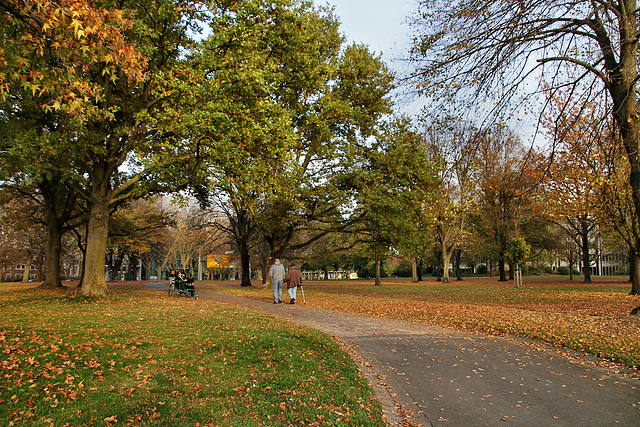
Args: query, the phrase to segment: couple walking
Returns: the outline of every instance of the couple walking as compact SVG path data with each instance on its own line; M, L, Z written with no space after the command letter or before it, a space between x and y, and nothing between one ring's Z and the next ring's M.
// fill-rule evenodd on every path
M281 303L282 301L282 290L283 280L287 285L287 289L291 299L289 304L295 304L296 295L298 286L302 286L302 277L301 273L295 265L294 263L291 263L285 278L285 267L281 264L279 259L276 259L274 264L270 268L270 274L273 290L274 304Z

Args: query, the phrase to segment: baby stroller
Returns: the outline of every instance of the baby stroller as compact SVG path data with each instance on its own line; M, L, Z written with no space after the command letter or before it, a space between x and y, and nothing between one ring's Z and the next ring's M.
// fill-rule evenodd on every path
M188 296L194 299L198 299L198 295L196 293L195 295L194 280L196 280L192 277L185 279L182 274L178 274L173 283L173 284L169 286L168 294L171 296L176 295L181 296L183 295Z

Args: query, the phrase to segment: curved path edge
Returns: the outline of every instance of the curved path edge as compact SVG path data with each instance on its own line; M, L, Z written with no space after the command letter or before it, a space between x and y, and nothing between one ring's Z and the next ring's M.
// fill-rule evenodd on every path
M586 354L555 348L530 340L488 336L427 325L307 307L302 304L274 304L261 300L198 291L200 297L274 316L322 331L333 337L354 359L373 388L383 408L385 418L389 426L492 426L506 424L517 426L605 426L614 425L633 426L640 425L640 380L628 377L633 371ZM166 283L148 283L150 288L166 291Z

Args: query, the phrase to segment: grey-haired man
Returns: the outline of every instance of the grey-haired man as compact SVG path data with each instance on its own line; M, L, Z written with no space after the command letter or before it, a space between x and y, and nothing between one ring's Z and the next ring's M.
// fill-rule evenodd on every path
M273 291L274 304L281 303L282 301L282 287L283 281L285 277L285 267L281 264L279 259L275 259L275 263L271 267L269 273L271 278Z

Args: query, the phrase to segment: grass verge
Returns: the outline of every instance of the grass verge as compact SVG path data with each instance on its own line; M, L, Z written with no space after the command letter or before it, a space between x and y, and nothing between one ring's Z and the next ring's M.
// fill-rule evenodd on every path
M0 417L10 425L51 426L110 425L279 426L299 425L314 426L383 426L381 408L369 386L351 359L324 334L269 317L216 304L210 301L167 297L162 293L140 289L114 288L109 300L84 299L57 292L5 287L0 287L0 373Z

